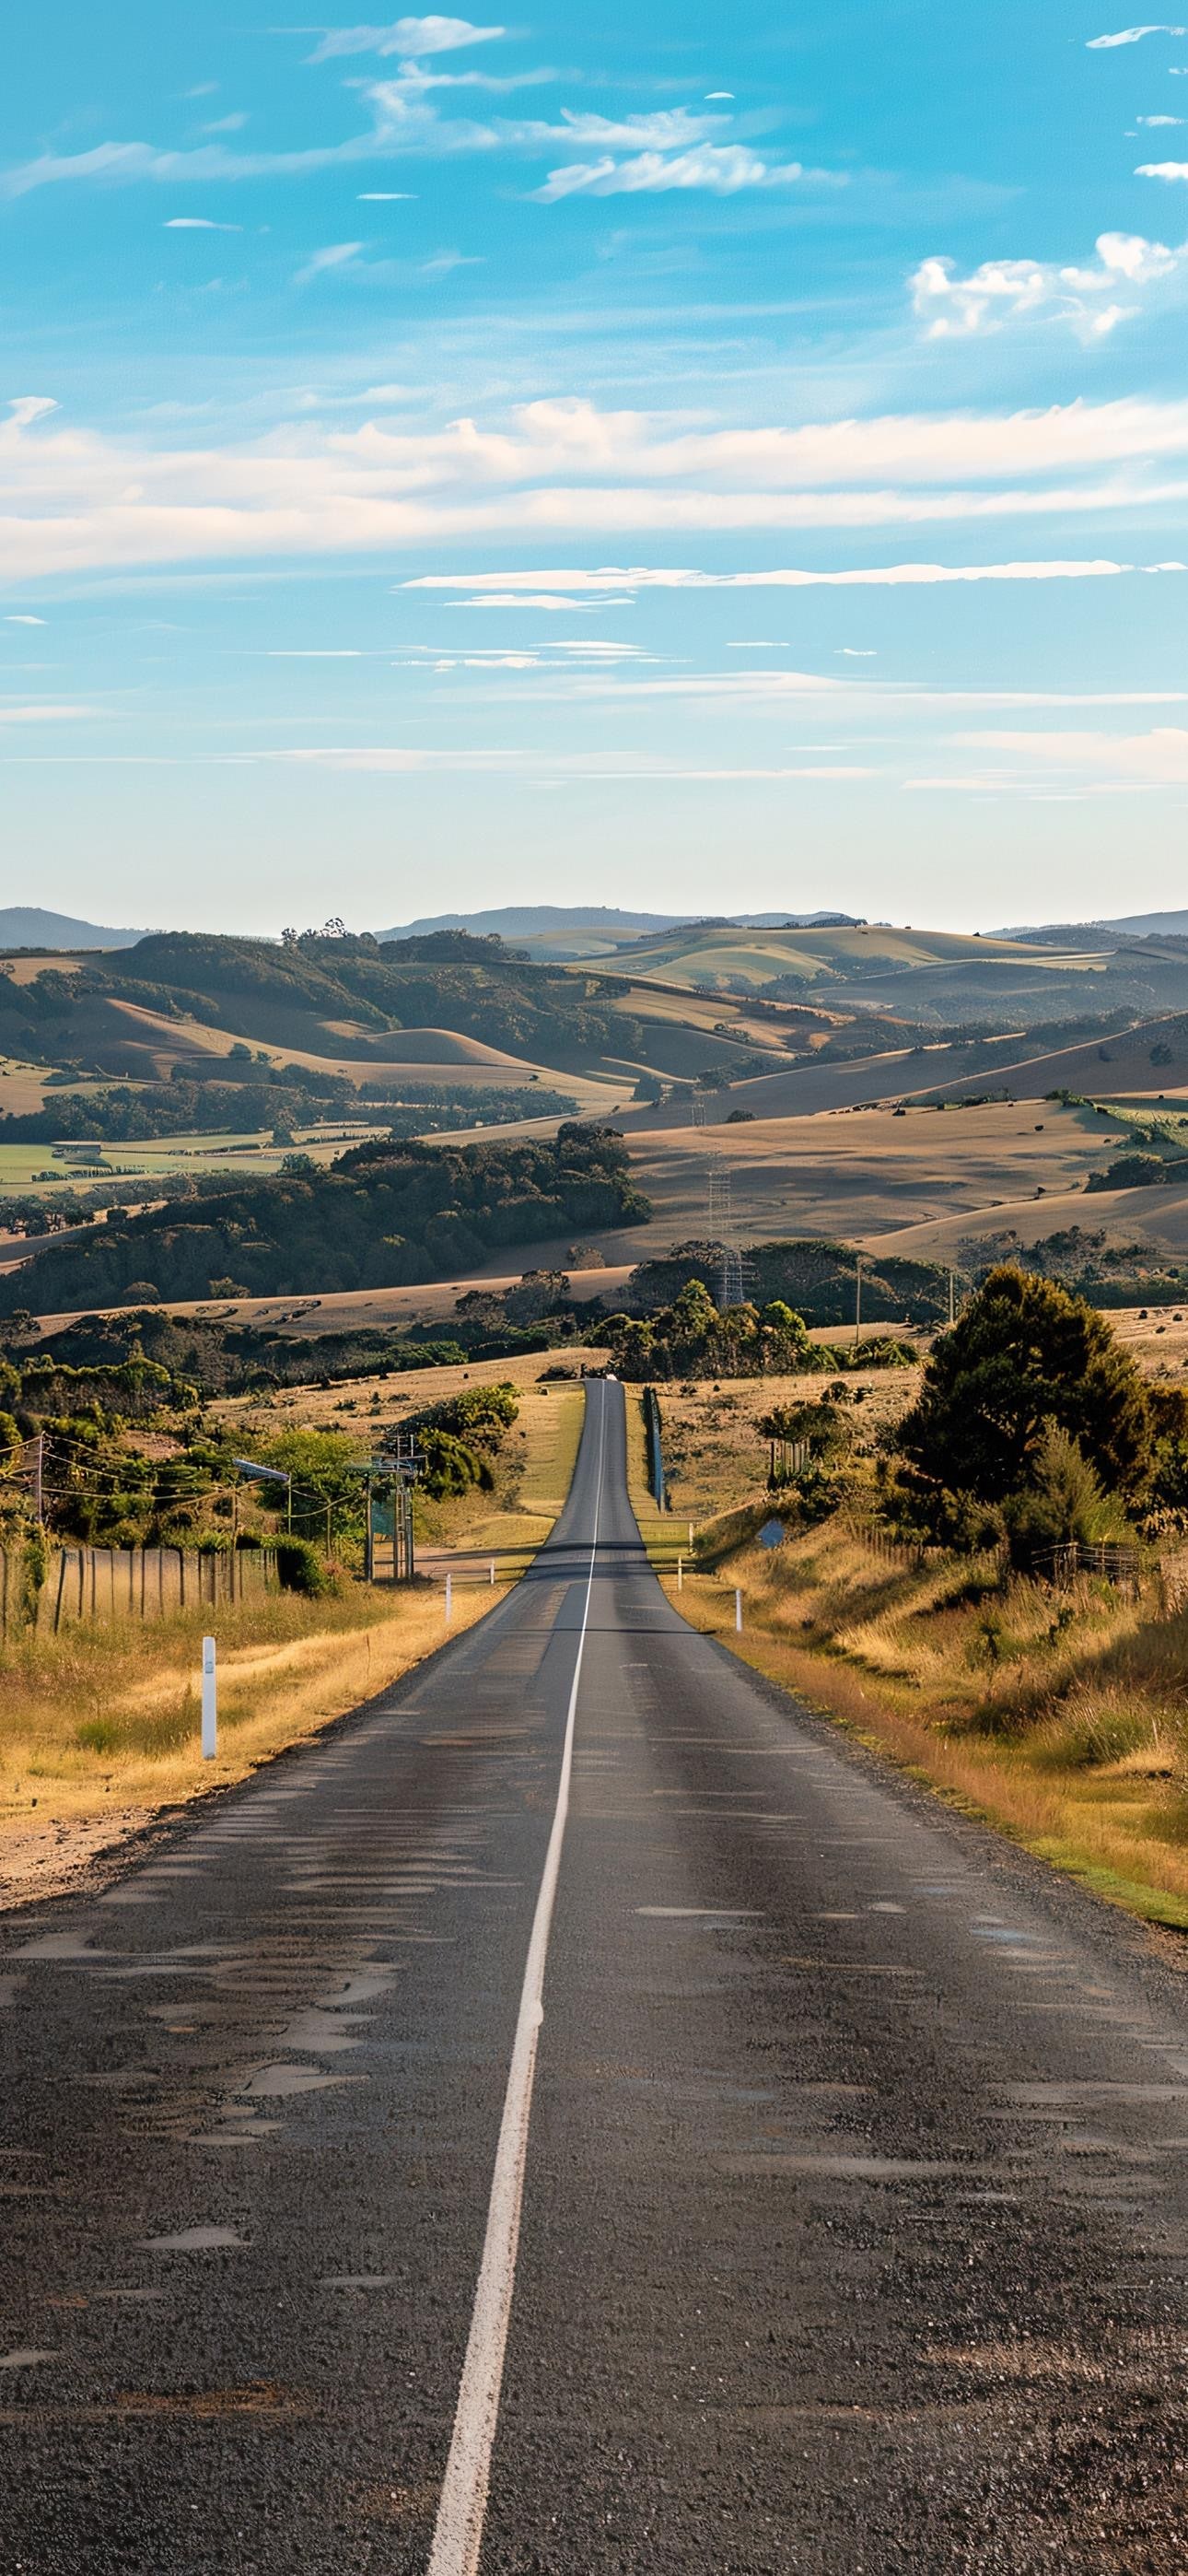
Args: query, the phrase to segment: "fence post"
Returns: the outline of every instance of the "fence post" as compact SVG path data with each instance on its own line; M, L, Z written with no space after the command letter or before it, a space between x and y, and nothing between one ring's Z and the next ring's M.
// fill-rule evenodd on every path
M452 1572L447 1571L445 1579L445 1600L444 1604L446 1625L452 1623Z
M678 1554L677 1573L677 1584L678 1592L683 1591L683 1555Z
M494 1588L496 1580L496 1570L494 1557L490 1562L490 1587Z
M735 1592L735 1624L736 1632L741 1632L743 1627L742 1590L739 1586Z
M217 1689L216 1642L214 1636L205 1636L202 1642L202 1679L201 1748L203 1760L215 1759L217 1751Z

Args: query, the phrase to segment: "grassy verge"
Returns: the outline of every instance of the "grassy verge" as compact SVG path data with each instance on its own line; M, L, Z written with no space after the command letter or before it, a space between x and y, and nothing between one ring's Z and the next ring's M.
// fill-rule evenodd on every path
M755 1530L768 1509L752 1465L749 1503L738 1490L741 1465L729 1487L735 1509L700 1534L698 1570L664 1578L666 1590L693 1625L718 1637L758 1671L829 1716L964 1812L978 1816L1107 1898L1148 1920L1188 1930L1188 1612L1174 1568L1147 1581L1139 1600L1127 1599L1109 1583L1083 1576L1068 1594L1016 1575L1003 1580L996 1559L878 1555L858 1531L833 1520L767 1551L756 1543ZM655 1523L643 1471L642 1437L632 1434L630 1483L638 1511ZM744 1630L735 1634L735 1586L744 1592Z
M82 1868L164 1810L239 1779L395 1679L443 1642L446 1633L441 1588L371 1589L347 1580L340 1595L312 1600L281 1593L216 1613L220 1678L218 1759L203 1763L199 1743L199 1642L213 1615L203 1607L157 1622L122 1621L10 1641L0 1663L0 1902L11 1904L56 1891ZM567 1491L581 1431L584 1401L579 1383L524 1387L524 1408L500 1458L496 1492L421 1507L424 1538L452 1548L514 1548L525 1559L547 1537ZM454 1588L453 1629L481 1618L498 1596L486 1588Z
M165 1621L70 1628L57 1638L10 1643L3 1662L0 1704L0 1900L10 1903L53 1892L86 1862L163 1810L237 1780L396 1678L444 1640L443 1605L438 1590L384 1593L353 1586L341 1599L308 1600L286 1593L217 1614L220 1676L218 1758L202 1762L199 1739L200 1638L212 1619L209 1609L180 1612ZM487 1600L477 1591L454 1603L455 1629L483 1615Z

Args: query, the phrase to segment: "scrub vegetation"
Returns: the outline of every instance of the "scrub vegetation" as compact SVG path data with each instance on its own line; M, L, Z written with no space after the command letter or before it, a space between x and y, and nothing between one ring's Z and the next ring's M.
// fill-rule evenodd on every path
M682 1583L681 1608L787 1687L827 1711L955 1800L1139 1914L1188 1929L1188 1399L1181 1388L1150 1380L1101 1316L1054 1284L1005 1267L995 1271L902 1394L884 1381L877 1418L861 1384L793 1382L766 1406L753 1386L662 1392L673 1519L662 1525L644 1491L641 1442L633 1441L633 1485L649 1537L695 1517L695 1555ZM745 1592L746 1626L734 1637L734 1587ZM696 1511L708 1485L718 1488L717 1512Z

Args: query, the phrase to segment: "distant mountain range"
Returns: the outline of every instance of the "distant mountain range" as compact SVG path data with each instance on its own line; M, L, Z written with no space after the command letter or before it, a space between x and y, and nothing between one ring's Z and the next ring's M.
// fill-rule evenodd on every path
M1113 940L1132 937L1188 937L1188 910L1177 910L1101 920L1028 925L993 933L997 937L1066 942L1074 936L1089 945L1099 935Z
M147 935L143 929L106 928L52 911L34 907L0 907L0 950L25 949L45 949L64 950L129 948Z

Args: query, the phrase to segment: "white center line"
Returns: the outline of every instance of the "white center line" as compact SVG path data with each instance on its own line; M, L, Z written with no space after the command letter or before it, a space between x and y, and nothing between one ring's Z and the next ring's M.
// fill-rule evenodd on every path
M555 1812L535 1910L497 2148L481 2266L430 2561L428 2576L478 2576L515 2276L547 1953L569 1803L576 1713L595 1569L604 1466L606 1398L600 1395L598 1460L590 1564L565 1730Z

